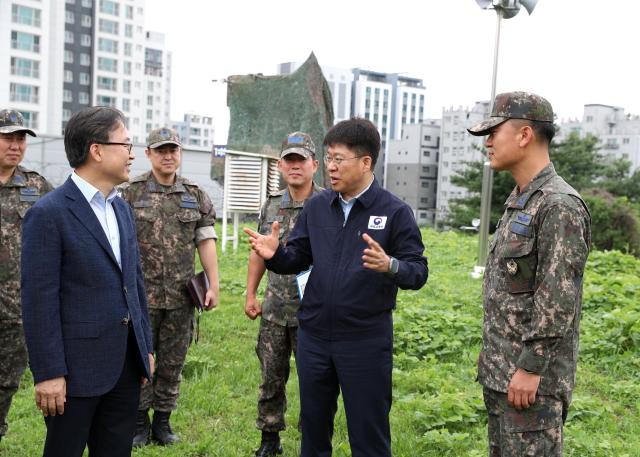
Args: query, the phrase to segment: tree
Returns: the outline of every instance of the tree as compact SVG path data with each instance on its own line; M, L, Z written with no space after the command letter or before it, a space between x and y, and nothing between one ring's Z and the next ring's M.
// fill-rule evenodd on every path
M450 200L450 211L448 215L446 223L453 227L468 226L474 218L478 218L480 214L480 196L482 185L483 164L484 160L473 162L465 162L464 169L451 176L451 181L454 185L466 188L472 194L468 197ZM491 207L491 232L504 210L503 205L515 186L515 181L509 172L496 172L494 176Z
M557 172L570 184L579 191L597 186L607 172L615 174L615 167L611 168L598 152L598 138L592 135L588 135L584 138L580 138L577 133L572 133L563 141L551 144L549 150L551 159ZM483 160L473 162L467 162L464 169L451 177L451 183L466 188L471 193L469 197L452 200L450 206L450 212L445 223L452 227L457 227L469 224L473 218L479 217L480 211L480 195L482 183ZM490 231L493 232L495 225L504 211L504 202L515 186L515 182L509 172L495 172L494 178L491 207Z
M550 157L558 174L562 176L572 187L579 191L595 187L598 187L597 183L605 174L608 169L606 162L603 157L598 151L598 138L590 134L584 138L580 138L576 132L572 132L565 140L557 143L553 142L550 146L549 151Z

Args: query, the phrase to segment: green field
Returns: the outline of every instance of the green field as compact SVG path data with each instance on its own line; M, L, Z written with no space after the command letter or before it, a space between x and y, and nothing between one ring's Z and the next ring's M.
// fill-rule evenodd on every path
M429 281L421 291L400 292L395 319L394 403L391 414L393 448L394 456L486 456L486 420L480 388L475 382L475 364L481 339L481 282L469 277L476 254L477 238L449 232L445 234L426 229L423 233L430 266ZM565 456L640 457L640 261L624 254L593 252L590 257L586 278L581 335L581 358L573 404L565 430ZM220 255L221 301L218 309L202 316L200 343L192 346L187 360L178 411L173 416L174 429L182 436L182 443L169 448L150 446L134 452L133 456L217 456L221 457L252 456L261 436L254 426L259 375L258 362L254 351L258 323L247 319L243 314L245 274L248 246L243 239L237 254ZM27 372L10 414L8 434L0 444L0 456L41 456L45 426L34 405L31 375ZM300 435L295 428L298 406L297 378L294 372L289 383L288 423L293 425L282 434L285 456L298 456ZM334 440L334 457L350 456L343 410L339 409Z

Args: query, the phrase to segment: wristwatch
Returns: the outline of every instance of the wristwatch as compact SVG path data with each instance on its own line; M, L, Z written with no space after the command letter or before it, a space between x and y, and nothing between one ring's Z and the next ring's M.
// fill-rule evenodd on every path
M391 275L395 275L398 273L399 269L399 261L395 258L390 256L389 272L387 272Z

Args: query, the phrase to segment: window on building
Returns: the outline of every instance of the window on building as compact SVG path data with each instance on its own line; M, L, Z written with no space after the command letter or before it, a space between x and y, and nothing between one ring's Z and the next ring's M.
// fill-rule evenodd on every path
M107 106L116 107L116 101L117 101L116 97L100 95L98 95L96 100L98 106Z
M148 81L147 84L147 89L149 92L153 92L154 88L154 84L153 81Z
M132 56L132 44L130 43L124 43L124 55L127 56Z
M131 62L127 61L126 60L123 64L123 71L125 75L131 75L132 71L132 66Z
M133 36L133 25L131 24L125 24L125 37L132 38Z
M81 45L86 47L90 47L92 42L91 35L87 34L82 34L81 37Z
M38 128L39 113L38 112L28 111L21 110L25 124L25 126L32 129L37 130Z
M131 92L131 81L129 80L123 80L123 92L128 94L129 93Z
M39 87L30 85L15 83L10 83L10 101L13 102L39 103Z
M428 150L423 150L423 157L430 157L430 151Z
M66 88L63 92L63 101L65 102L69 102L69 103L73 102L73 94L70 90L66 90Z
M588 123L593 122L593 116L586 116L584 121Z
M429 135L424 135L424 141L431 141L431 136Z
M428 198L424 198L424 197L420 199L420 202L423 203L428 204L429 199Z
M82 15L81 20L81 22L82 26L87 27L91 27L92 25L92 20L91 16L87 15Z
M100 51L102 51L117 54L118 52L118 42L114 40L103 38L99 38L98 41L98 47Z
M110 20L104 19L100 19L99 22L99 30L102 32L110 34L117 35L119 34L119 31L118 22Z
M197 128L190 128L190 135L199 136L201 135L201 129Z
M71 115L72 115L71 110L67 109L63 109L62 112L62 120L66 122L67 121L70 119Z
M99 76L97 79L97 87L100 89L115 91L117 90L117 79L108 77Z
M130 110L130 100L125 98L123 98L122 103L122 110L126 112L129 112Z
M35 78L39 78L39 62L32 60L23 58L15 57L11 57L11 74L13 75L30 77Z
M38 9L28 7L16 4L12 4L12 22L15 23L39 27L41 26L41 11Z
M70 24L74 24L75 22L75 16L73 12L68 10L66 11L65 12L65 23Z
M151 109L147 109L146 112L146 118L148 119L152 119L153 117L153 110Z
M87 73L81 72L79 75L79 81L81 85L90 85L90 75Z
M630 139L628 138L623 138L623 142L621 143L625 144L629 144L630 143Z
M65 70L64 73L64 82L71 83L73 82L73 72L69 70Z
M134 8L130 5L126 5L125 10L125 15L127 19L133 19Z
M80 64L83 66L90 66L91 64L91 57L90 55L85 53L81 53L80 56Z
M119 16L119 5L116 1L106 0L100 0L100 11L103 13L112 15L117 16Z
M64 53L64 62L67 63L73 63L74 59L74 55L72 51L68 50L65 50Z
M84 105L88 105L89 103L89 93L84 91L82 91L78 93L78 100L80 104Z
M11 47L14 49L23 50L38 53L40 52L40 38L39 36L23 32L11 31Z
M93 5L93 0L82 0L82 6L87 8L91 8Z
M147 105L152 106L153 104L153 97L152 95L148 95L147 98Z
M117 59L108 58L102 57L98 57L98 69L104 71L113 72L117 72Z

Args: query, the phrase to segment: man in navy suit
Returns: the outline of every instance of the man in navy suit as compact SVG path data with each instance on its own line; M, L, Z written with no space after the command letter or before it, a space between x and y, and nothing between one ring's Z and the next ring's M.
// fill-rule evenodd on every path
M64 184L37 202L26 214L23 225L22 266L22 300L24 325L31 370L34 376L36 405L44 415L47 431L43 456L80 457L88 444L91 457L107 456L111 457L130 456L140 385L150 378L153 370L152 341L133 216L130 206L118 196L113 187L128 180L130 166L134 157L124 115L116 109L105 107L89 107L75 113L67 123L64 140L67 157L74 172Z

